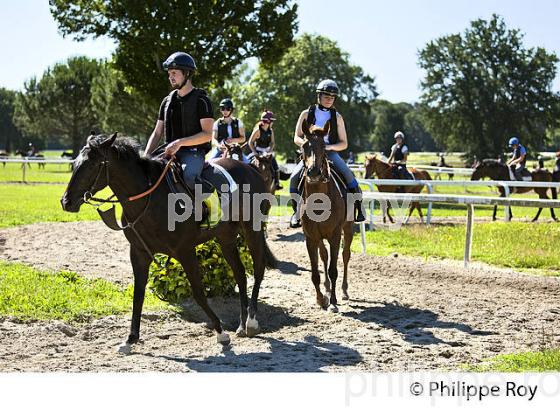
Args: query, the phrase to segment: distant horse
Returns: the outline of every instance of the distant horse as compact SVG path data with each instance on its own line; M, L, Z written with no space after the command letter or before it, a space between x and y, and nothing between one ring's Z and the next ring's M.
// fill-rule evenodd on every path
M560 182L560 152L559 150L556 154L556 160L555 165L553 169L552 178L554 182Z
M433 162L429 165L436 167L453 168L452 166L447 164L445 161L444 155L443 153L439 153L438 155L440 159L438 163L434 162ZM441 180L441 174L442 173L439 172L435 173L434 179L439 180ZM453 180L454 174L452 173L447 173L448 177L449 180Z
M343 299L348 299L348 286L347 279L351 245L353 234L353 215L349 218L347 204L331 173L331 169L327 159L325 145L323 137L328 134L330 125L328 121L323 129L313 126L309 127L305 119L302 125L305 141L302 147L304 168L304 188L302 202L302 210L303 214L301 219L312 270L312 279L316 292L316 303L332 312L337 312L336 281L338 276L337 263L341 240L343 235L343 249L342 253L344 270L342 285ZM305 212L307 208L308 200L311 196L317 197L319 194L330 201L330 209L321 212L330 212L326 220L323 213L318 221L311 217L309 212ZM324 284L327 295L323 295L320 288L320 277L318 267L318 250L325 269L325 280ZM330 262L328 252L323 242L326 239L330 247ZM350 206L353 212L354 207Z
M225 149L222 154L222 158L229 158L240 161L243 161L243 149L241 145L236 143L231 144L224 142Z
M485 159L475 165L471 180L478 180L487 177L493 180L504 181L510 181L510 175L508 166L495 159ZM518 193L520 194L529 192L533 190L538 194L540 199L549 199L547 192L549 188L516 187L512 189L511 193ZM537 182L552 182L552 175L547 169L537 169L531 173L532 181ZM551 188L552 199L557 199L557 192L556 188ZM498 187L500 193L500 197L505 197L505 190L502 186ZM543 208L539 208L537 213L532 221L537 221ZM551 217L557 222L557 219L554 212L554 208L550 208ZM497 205L495 205L493 212L493 220L496 221ZM512 216L511 207L509 207L510 220Z
M392 168L392 165L377 158L376 154L366 155L365 164L365 179L371 178L375 174L380 179L394 179ZM426 171L413 168L409 169L416 180L431 180L430 174ZM405 224L409 219L416 208L423 223L423 216L421 207L419 202L415 201L409 205L409 212L406 218ZM415 185L413 186L401 186L401 191L405 193L420 193L425 186L419 185ZM380 192L397 192L400 186L393 186L379 185L377 187ZM384 224L387 216L391 223L395 223L389 211L390 207L387 206L386 213L384 209L383 220Z
M31 163L28 161L36 160L40 161L45 159L43 154L37 153L30 155L30 152L28 152L21 150L17 150L14 154L21 156L23 160L24 159L28 159L27 165L31 170ZM45 163L43 162L38 162L37 164L39 169L44 169L45 167ZM22 166L23 168L23 163Z
M74 160L75 158L75 157L72 151L65 151L61 153L61 158L66 159ZM73 170L74 163L72 162L70 163L69 164L69 170Z
M123 207L122 223L126 225L123 232L130 244L130 258L134 275L134 291L131 330L127 340L118 348L121 353L130 353L132 345L140 339L140 322L150 264L155 253L162 253L177 259L182 265L192 288L193 297L210 319L216 332L219 343L228 344L231 338L223 331L220 320L209 306L204 291L195 250L196 246L214 237L219 243L224 257L231 267L238 286L241 309L239 326L236 333L239 337L258 333L257 300L265 268L274 266L276 261L266 243L262 226L255 227L256 211L260 205L254 198L259 194L267 192L262 179L254 169L240 162L229 159L220 159L215 162L226 170L238 186L229 196L228 218L219 222L214 228L203 229L195 219L196 213L189 212L171 231L168 227L168 196L171 191L165 183L159 184L167 167L161 161L139 156L139 144L127 138L116 139L117 133L109 137L102 135L90 137L86 146L82 149L66 191L61 200L63 209L70 212L78 212L82 204L96 199L91 196L108 185ZM254 282L250 304L247 297L247 280L244 267L237 248L237 239L239 232L243 235L253 260ZM238 212L243 218L236 218L231 204L235 204ZM249 186L249 193L239 188ZM192 201L197 202L192 194L188 193Z

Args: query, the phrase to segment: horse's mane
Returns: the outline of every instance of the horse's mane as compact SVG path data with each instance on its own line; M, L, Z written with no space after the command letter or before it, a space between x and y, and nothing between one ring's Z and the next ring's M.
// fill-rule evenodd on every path
M137 140L130 137L117 137L112 146L117 152L118 158L127 161L137 161L147 174L156 170L160 170L164 165L164 161L142 156L140 155L141 145ZM88 142L90 146L95 147L100 147L98 146L110 136L101 134L89 138Z
M486 166L491 167L503 167L504 165L503 163L496 159L488 158L490 159L484 159L480 162Z

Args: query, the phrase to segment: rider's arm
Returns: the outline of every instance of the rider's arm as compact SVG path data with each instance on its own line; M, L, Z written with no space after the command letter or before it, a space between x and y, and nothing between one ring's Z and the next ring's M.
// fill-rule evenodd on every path
M243 144L246 140L245 134L245 130L243 125L241 121L239 121L240 125L239 130L239 137L237 138L232 138L231 141L232 143Z
M339 141L335 144L327 145L326 148L327 150L340 151L347 149L348 145L347 140L347 136L343 116L337 113L337 129Z
M387 163L392 164L394 160L395 146L392 146L391 148L391 152L389 157L387 161Z
M275 142L274 131L272 128L272 124L270 124L271 137L270 148L271 151L274 151L275 146Z
M256 151L254 145L255 141L260 137L260 133L258 128L255 128L250 136L248 144L251 151L255 154L256 154Z
M212 131L214 122L213 118L204 118L200 119L200 123L202 130L194 135L177 140L181 147L185 147L197 145L206 143L212 141Z
M307 117L308 110L304 110L300 115L297 122L294 135L294 142L297 146L301 147L304 143L305 142L303 138L304 136L303 132L302 127L303 120Z
M218 125L217 127L218 122L217 121L213 124L212 135L212 144L213 146L217 146L219 145L218 140Z
M158 120L150 137L147 143L144 154L147 156L151 154L159 144L159 143L163 136L164 123L162 120Z

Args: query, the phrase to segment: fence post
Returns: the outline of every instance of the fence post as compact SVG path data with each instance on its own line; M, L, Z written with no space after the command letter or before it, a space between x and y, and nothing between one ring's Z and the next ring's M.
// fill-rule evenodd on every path
M467 215L466 234L466 238L464 256L464 267L467 268L471 258L472 244L473 223L474 217L474 204L467 204Z
M430 225L431 220L432 206L433 205L431 201L428 204L427 214L426 221L426 225ZM433 193L433 189L432 185L428 182L426 182L425 184L427 187L429 195Z
M511 221L510 214L510 207L511 206L508 205L504 206L505 218L506 223ZM508 185L503 183L500 183L500 186L502 186L504 190L504 194L506 198L509 197L510 193L510 190Z
M26 183L26 174L27 162L25 159L22 163L22 182L25 183Z

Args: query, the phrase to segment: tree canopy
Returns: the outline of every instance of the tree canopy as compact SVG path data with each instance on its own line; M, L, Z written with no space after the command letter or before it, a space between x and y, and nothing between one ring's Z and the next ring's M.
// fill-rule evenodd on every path
M377 94L374 79L363 72L361 67L353 65L349 62L349 55L338 47L337 43L323 36L305 34L295 40L294 45L287 50L278 63L271 66L259 65L254 72L240 72L227 86L223 96L233 97L239 109L238 114L247 125L245 129L250 130L257 121L262 111L268 109L273 110L277 119L274 125L277 149L281 152L290 153L294 150L293 137L295 126L300 113L316 101L316 86L322 79L330 78L337 82L341 93L334 104L344 117L349 138L349 150L366 149L372 124L370 102Z
M258 57L263 64L270 65L277 61L287 47L291 45L296 28L297 5L289 0L238 0L233 2L173 0L149 0L141 2L134 0L49 0L51 12L63 34L71 35L80 40L90 36L107 36L118 42L114 59L115 67L122 72L127 83L157 104L168 91L168 83L164 80L161 65L162 61L174 51L186 51L194 57L198 67L196 83L205 87L221 85L241 62L250 57Z
M0 148L10 151L17 147L21 146L21 132L17 129L13 119L14 111L14 107L16 95L16 91L9 90L4 88L0 88Z
M520 136L522 143L534 149L538 149L545 137L545 130L556 124L559 113L558 94L552 92L552 82L556 75L557 56L541 48L527 48L523 46L523 35L519 30L507 28L503 19L494 14L490 20L476 19L464 33L445 36L430 42L419 53L419 64L426 74L421 83L423 91L421 100L427 107L426 113L427 125L437 141L448 148L466 152L470 156L476 155L480 158L497 156L506 149L508 139L513 135Z
M39 81L34 77L24 84L25 91L16 97L14 118L18 127L28 134L54 137L70 145L75 153L83 146L90 130L98 125L98 117L94 114L91 102L91 92L93 79L100 74L100 62L85 57L70 58L66 63L59 63L48 69Z

